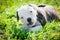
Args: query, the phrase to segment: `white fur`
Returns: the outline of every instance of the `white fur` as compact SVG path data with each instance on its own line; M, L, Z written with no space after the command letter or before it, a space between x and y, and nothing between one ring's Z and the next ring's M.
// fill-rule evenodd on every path
M28 17L32 18L32 22L36 22L36 12L32 7L25 5L27 6L22 6L18 11L19 18L25 23L23 24L28 24L27 19ZM32 13L29 12L32 11ZM23 17L23 19L20 18Z
M41 25L34 27L31 26L35 25L37 22L38 24L37 19L37 15L36 17L37 13L36 9L33 8L33 7L26 5L25 6L21 6L18 10L18 15L20 20L22 20L24 27L23 25L23 29L29 30L34 32L34 30L35 32L37 28L39 31L41 27L42 28L41 24L39 23ZM27 18L29 18L30 17L32 20L33 24L28 26L27 23L28 25ZM30 12L31 10L32 12L33 13ZM23 19L20 18L23 17Z

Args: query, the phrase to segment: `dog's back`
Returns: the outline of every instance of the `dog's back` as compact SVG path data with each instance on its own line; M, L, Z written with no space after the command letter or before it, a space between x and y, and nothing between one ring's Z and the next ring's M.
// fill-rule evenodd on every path
M59 21L60 19L58 14L57 13L56 9L54 7L46 5L39 5L38 8L38 13L37 17L38 15L38 19L42 24L43 25L47 24L45 23L47 22L51 22L52 20ZM43 12L42 13L42 11L43 11ZM41 19L40 20L40 18L41 18ZM42 21L41 22L41 20L42 20Z

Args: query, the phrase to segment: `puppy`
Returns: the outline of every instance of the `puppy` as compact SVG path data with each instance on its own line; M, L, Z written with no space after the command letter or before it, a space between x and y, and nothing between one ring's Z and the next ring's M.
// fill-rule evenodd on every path
M36 6L36 5L31 4L29 5L25 5L20 7L17 12L17 20L22 20L24 27L23 25L23 29L31 31L34 31L32 32L36 31L37 28L40 32L40 28L41 30L43 25L44 26L46 23L51 21L52 20L57 20L55 21L59 20L58 14L57 13L54 7L46 5L40 5Z

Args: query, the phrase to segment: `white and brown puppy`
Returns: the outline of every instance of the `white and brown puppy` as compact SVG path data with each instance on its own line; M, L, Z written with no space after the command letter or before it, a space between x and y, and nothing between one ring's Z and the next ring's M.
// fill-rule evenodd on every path
M51 21L52 20L59 20L59 18L56 11L54 7L45 5L41 5L37 6L32 4L28 5L21 6L18 10L17 15L17 20L20 20L18 19L22 20L24 27L22 27L26 30L29 30L35 32L33 31L40 30L42 27L42 25L43 27L46 23Z

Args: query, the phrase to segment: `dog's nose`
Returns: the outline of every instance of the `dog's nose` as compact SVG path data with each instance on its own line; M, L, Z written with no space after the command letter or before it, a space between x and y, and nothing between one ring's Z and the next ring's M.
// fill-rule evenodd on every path
M30 22L31 22L31 18L27 18L27 21Z

